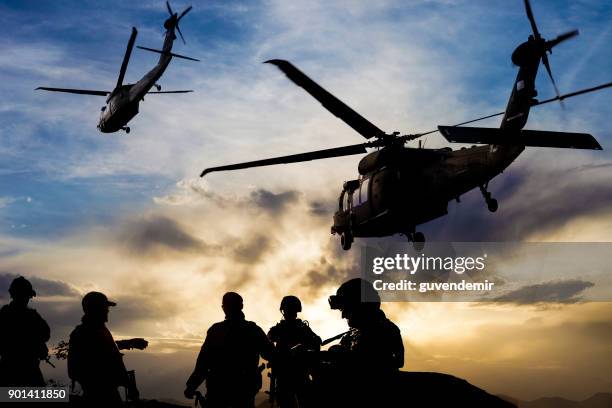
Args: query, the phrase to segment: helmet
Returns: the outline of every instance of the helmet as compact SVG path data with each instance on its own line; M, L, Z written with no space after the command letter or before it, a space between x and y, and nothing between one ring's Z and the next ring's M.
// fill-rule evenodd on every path
M377 308L380 308L380 297L378 293L374 288L371 282L360 278L354 278L343 283L338 289L335 295L329 296L329 302L331 309L342 310L362 304L367 305L371 305Z
M19 296L35 297L36 293L33 289L32 284L25 278L21 276L15 278L10 285L9 289L9 293L12 298L21 297Z
M290 295L283 297L283 298L280 305L280 310L283 311L295 312L298 313L302 311L302 307L300 299L298 297L291 295Z
M109 301L107 297L103 293L99 292L89 292L83 297L82 302L82 306L85 313L103 309L108 306L114 306L118 305L115 302Z
M242 310L243 306L243 299L238 293L234 292L228 292L223 295L222 302L222 306L231 310Z

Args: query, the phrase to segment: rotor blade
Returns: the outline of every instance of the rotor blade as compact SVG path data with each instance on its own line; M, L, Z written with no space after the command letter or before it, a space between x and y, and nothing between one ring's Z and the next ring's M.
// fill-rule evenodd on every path
M551 49L560 43L580 34L578 30L574 30L569 32L562 34L558 36L554 39L546 42L546 46L549 51Z
M352 145L303 153L266 159L216 167L208 168L203 171L200 175L200 177L212 172L221 171L243 169L247 168L301 162L328 158L367 153L364 144L358 144L356 145Z
M124 57L120 70L117 82L116 88L122 86L124 78L132 51L135 41L137 34L137 30L133 26L131 35L129 40Z
M192 6L190 6L182 12L178 17L177 21L180 21L182 17L184 17L192 8Z
M171 17L174 14L169 3L169 1L166 1L166 5L169 13L170 13Z
M542 101L536 103L531 106L543 105L544 104L559 100L563 100L572 97L592 92L610 87L612 87L612 82L611 82L589 88L569 93Z
M193 92L193 90L178 90L174 91L151 91L146 94L171 94L188 93Z
M337 98L323 88L302 72L289 62L284 60L273 59L265 62L276 66L293 82L302 88L321 103L326 109L339 118L367 139L374 137L381 137L386 136L384 132Z
M556 94L556 96L560 98L560 93L557 87L553 76L551 70L548 58L546 54L546 51L542 56L542 61L545 67L550 78Z
M79 89L62 88L42 87L38 87L34 90L44 90L48 91L68 93L77 94L87 95L102 96L106 96L111 93L108 91L89 90Z
M176 28L184 44L186 44L186 42L181 31L177 20Z
M524 0L525 5L526 13L531 25L534 36L537 39L541 38L540 37L535 20L533 14L529 0Z

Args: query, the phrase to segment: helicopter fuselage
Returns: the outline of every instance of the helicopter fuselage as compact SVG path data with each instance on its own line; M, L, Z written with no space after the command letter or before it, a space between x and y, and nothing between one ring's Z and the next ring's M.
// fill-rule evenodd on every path
M172 44L176 37L173 26L171 26L166 33L163 50L167 54L162 54L159 59L157 65L146 74L137 82L133 84L122 85L114 90L107 98L106 105L102 107L99 121L97 127L102 133L110 133L125 129L130 120L139 113L139 102L144 101L144 97L156 83L163 74L168 66L172 58L170 54L172 48Z
M503 151L500 146L487 145L460 149L453 151L449 148L435 149L405 148L401 147L396 150L383 150L371 153L363 158L358 168L364 172L358 179L346 182L339 199L339 209L334 216L334 223L331 233L350 233L355 237L376 237L413 232L417 226L447 214L448 202L455 199L473 189L486 184L505 169L514 159Z

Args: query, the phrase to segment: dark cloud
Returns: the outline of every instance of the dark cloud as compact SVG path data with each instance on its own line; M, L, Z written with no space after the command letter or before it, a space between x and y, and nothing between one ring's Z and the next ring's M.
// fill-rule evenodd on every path
M32 277L24 276L30 281L38 296L72 296L80 294L74 287L67 283L56 280L52 280L36 277ZM0 273L0 297L8 297L8 290L11 283L14 279L20 275L9 273Z
M570 280L565 280L553 281L537 284L524 286L518 289L509 292L494 299L496 301L518 304L520 305L542 303L575 303L581 300L579 296L582 291L595 285L591 282L575 279Z
M182 226L172 219L164 216L156 215L141 218L122 225L120 233L118 235L118 239L124 248L135 254L147 254L163 248L179 251L201 251L210 249L205 243L194 237L184 230Z
M569 170L571 171L575 170L576 171L583 171L594 170L604 168L608 168L612 167L612 163L604 162L606 163L590 164L583 165L573 168L575 169Z
M300 196L299 192L292 190L279 193L274 193L264 189L259 189L252 192L250 196L251 201L256 204L258 208L277 214L283 211L290 204L297 202Z
M149 287L131 295L112 296L110 293L109 298L116 302L117 306L111 309L111 313L109 318L114 328L131 328L136 326L143 321L148 320L162 321L176 315L181 312L181 305L178 300L181 296L169 296L169 294L153 287Z
M499 203L499 210L495 213L490 213L478 190L471 191L462 197L461 204L449 203L449 215L435 220L420 227L430 241L442 240L453 241L520 241L535 233L545 233L559 228L578 217L598 215L612 210L612 183L608 182L609 177L602 176L592 177L588 183L580 174L580 171L560 170L545 172L522 168L512 168L491 183L490 190ZM593 172L606 173L608 165L598 165L587 168ZM516 196L524 199L516 200ZM552 179L558 182L551 183Z
M315 201L309 202L309 211L312 215L320 217L331 217L336 209L331 202Z
M321 287L327 285L331 282L339 284L349 279L360 276L359 252L359 248L349 252L342 250L337 240L332 238L327 243L323 256L321 256L317 263L310 268L306 274L306 286L315 292Z
M56 339L67 339L70 332L76 325L80 323L82 315L81 296L76 296L66 300L57 301L45 300L36 300L31 304L47 322L51 329L52 338L52 342Z
M255 235L247 240L238 243L231 251L234 260L243 263L251 264L260 260L272 247L272 240L264 235Z

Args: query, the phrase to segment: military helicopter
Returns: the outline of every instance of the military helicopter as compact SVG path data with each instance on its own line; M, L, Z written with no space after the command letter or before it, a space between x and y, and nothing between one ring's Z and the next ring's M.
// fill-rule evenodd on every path
M192 9L191 5L180 14L172 12L170 5L166 0L166 4L170 17L163 23L166 30L163 46L161 50L138 46L137 48L161 54L156 66L146 74L137 82L133 84L123 84L124 78L137 34L137 29L133 26L132 31L123 60L115 88L111 91L105 91L63 88L39 87L35 90L40 90L78 94L84 95L107 96L106 105L101 108L101 113L97 128L104 133L111 133L122 130L129 134L131 128L126 126L131 119L138 114L140 101L144 101L144 96L148 94L170 94L194 92L191 90L161 91L161 86L156 83L165 71L173 57L194 61L200 61L197 59L177 54L171 52L173 43L176 38L175 29L186 43L179 27L179 21ZM158 91L149 91L154 86Z
M387 134L320 86L289 62L282 60L270 60L266 62L277 66L288 78L315 98L328 110L371 142L210 168L203 170L201 177L212 172L306 161L366 153L366 148L378 148L361 159L358 166L359 178L344 183L330 233L340 235L342 248L349 251L355 237L382 237L398 233L404 234L417 250L422 250L425 240L424 233L415 231L417 226L447 214L448 203L475 188L480 189L489 211L494 212L498 210L498 202L488 190L488 183L505 169L529 146L602 150L600 145L590 134L528 130L524 130L531 107L568 98L612 86L612 82L591 88L561 95L556 87L547 55L554 46L578 34L577 30L568 32L548 41L541 37L536 25L529 1L525 0L525 8L533 33L528 40L517 47L512 55L512 60L519 70L505 111L475 119L452 126L440 126L435 130L423 133L402 135L397 132ZM431 149L406 147L404 143L438 131L451 143L485 144L453 151L450 147ZM535 79L540 62L545 66L556 93L555 97L542 101L536 99ZM501 115L503 119L499 128L461 127L466 124Z

